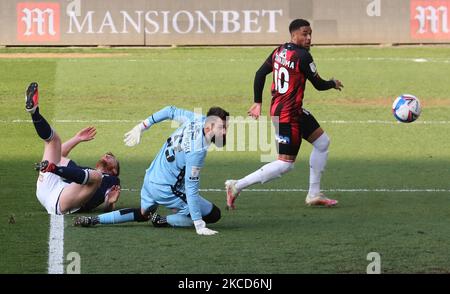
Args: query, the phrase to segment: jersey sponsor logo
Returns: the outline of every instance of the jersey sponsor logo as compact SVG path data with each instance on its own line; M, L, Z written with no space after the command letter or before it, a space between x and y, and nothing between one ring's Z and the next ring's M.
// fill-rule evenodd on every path
M186 154L191 152L191 141L189 137L186 137L182 142L182 149L185 154L186 152Z
M309 65L312 72L315 73L316 73L317 69L315 63L313 62L312 61Z
M288 136L284 136L276 135L275 140L278 142L276 143L283 144L289 144L290 142L290 138Z
M190 181L199 181L199 178L201 167L193 166L191 170L191 174L189 178Z

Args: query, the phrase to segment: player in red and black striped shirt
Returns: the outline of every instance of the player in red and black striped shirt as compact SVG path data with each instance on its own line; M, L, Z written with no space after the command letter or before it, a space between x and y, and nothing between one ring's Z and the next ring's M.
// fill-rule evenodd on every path
M257 120L261 113L262 94L267 74L273 73L273 80L271 89L272 97L270 112L276 131L277 150L279 155L277 160L267 164L258 170L239 180L227 180L225 184L227 192L227 204L228 208L234 208L234 202L241 190L256 183L264 183L278 177L292 169L303 138L312 144L313 148L310 158L310 186L306 201L306 205L335 206L338 201L325 197L320 191L320 179L326 164L328 154L329 138L312 114L303 108L303 102L306 80L310 81L316 89L320 91L334 89L340 90L343 86L339 80L332 79L327 81L322 79L319 75L310 52L312 30L308 21L301 19L297 19L291 22L289 29L291 36L291 42L283 44L274 50L256 73L254 83L254 103L247 113Z

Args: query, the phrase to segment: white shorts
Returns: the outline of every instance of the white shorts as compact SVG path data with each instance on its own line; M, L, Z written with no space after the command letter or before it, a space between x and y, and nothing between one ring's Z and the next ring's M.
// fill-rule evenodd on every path
M39 201L49 214L56 214L58 215L62 214L60 210L59 203L59 198L63 190L69 183L64 182L61 177L52 173L48 172L46 173L40 173L37 182L36 194Z

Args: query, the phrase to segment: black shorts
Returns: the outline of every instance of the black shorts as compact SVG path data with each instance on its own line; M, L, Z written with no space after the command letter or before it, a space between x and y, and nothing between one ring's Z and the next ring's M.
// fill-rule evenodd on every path
M278 154L289 155L297 156L301 145L302 138L306 140L306 139L310 137L312 133L320 127L319 123L317 121L311 113L304 109L303 108L301 117L292 119L290 123L279 123L278 126L275 122L276 142L277 150Z

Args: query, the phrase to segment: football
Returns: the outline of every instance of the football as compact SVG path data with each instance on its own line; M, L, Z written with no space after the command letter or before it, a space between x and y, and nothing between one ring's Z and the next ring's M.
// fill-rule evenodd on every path
M394 102L392 108L393 114L396 119L401 122L406 123L410 123L416 120L420 116L421 112L421 107L419 99L413 95L408 94L404 94L397 97Z

